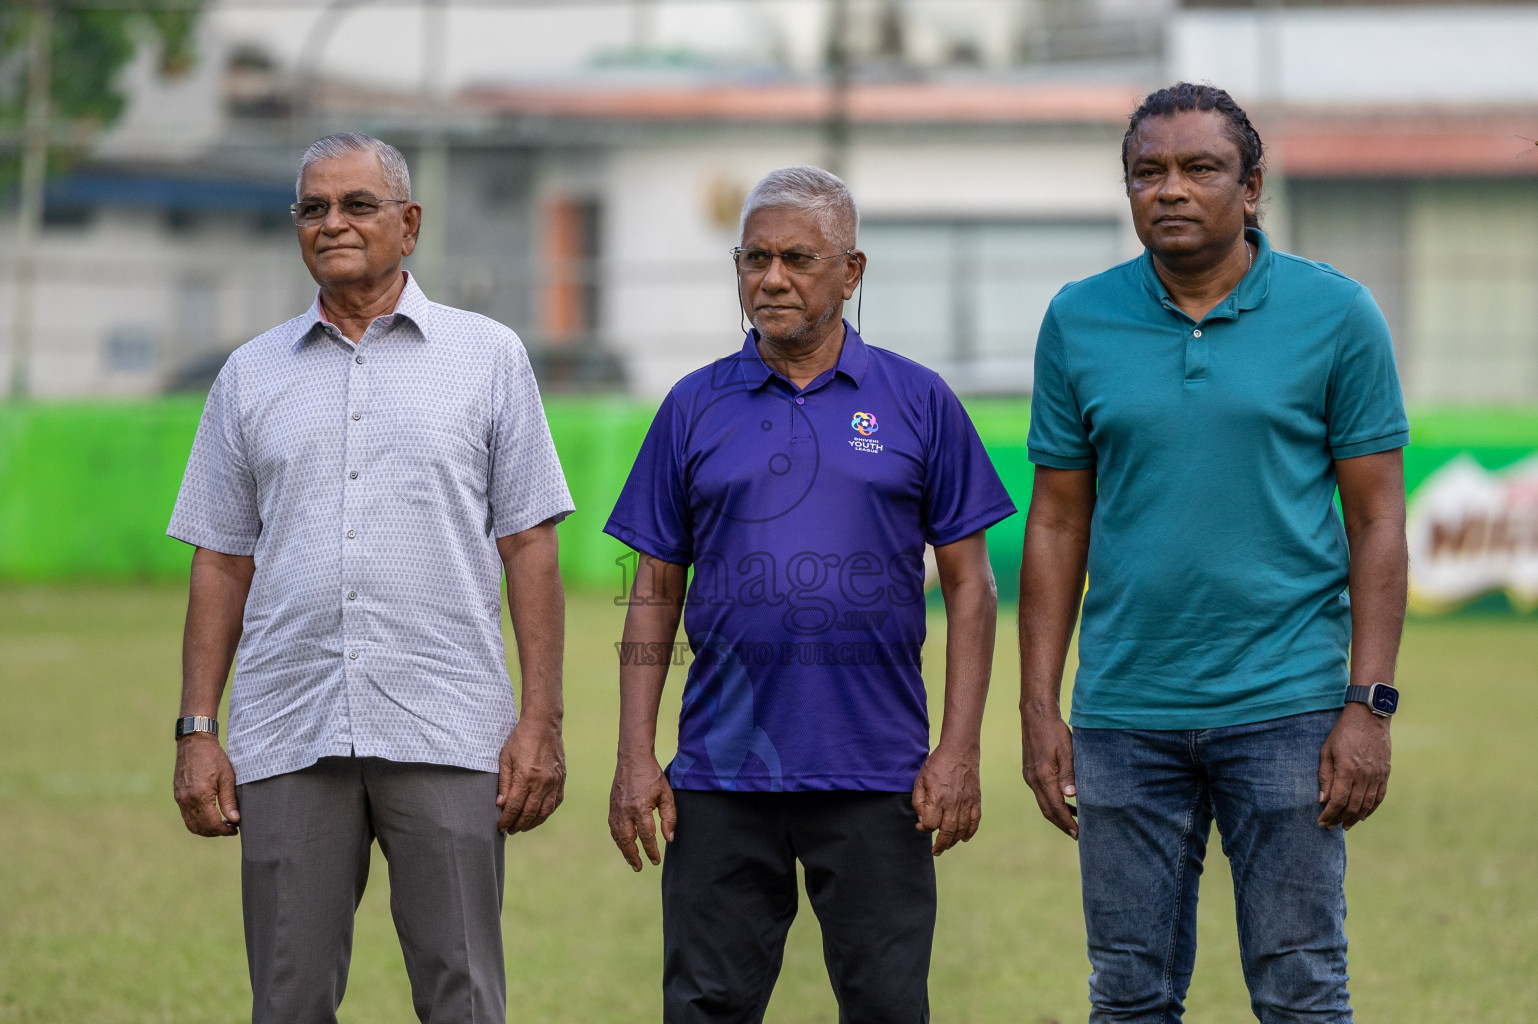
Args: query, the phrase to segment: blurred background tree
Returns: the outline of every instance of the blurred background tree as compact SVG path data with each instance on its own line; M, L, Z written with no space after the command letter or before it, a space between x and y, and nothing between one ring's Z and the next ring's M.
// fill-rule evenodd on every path
M195 60L194 27L207 0L0 0L0 194L10 194L19 178L31 73L31 36L39 18L46 25L48 42L49 173L59 173L83 156L89 139L118 120L127 103L118 83L120 72L147 45L157 47L159 71L165 77L178 77L191 69Z

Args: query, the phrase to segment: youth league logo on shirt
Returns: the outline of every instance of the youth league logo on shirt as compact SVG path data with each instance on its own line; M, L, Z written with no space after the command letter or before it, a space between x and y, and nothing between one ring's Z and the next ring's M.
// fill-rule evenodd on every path
M850 426L854 430L862 437L848 441L855 450L870 452L880 452L883 447L880 442L868 439L880 429L877 420L874 414L857 410L853 415Z

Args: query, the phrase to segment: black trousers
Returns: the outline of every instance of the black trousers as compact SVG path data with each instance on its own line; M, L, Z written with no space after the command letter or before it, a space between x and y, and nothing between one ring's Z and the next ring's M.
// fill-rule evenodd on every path
M662 877L664 936L664 1020L670 1024L761 1022L781 966L785 939L798 907L797 859L804 865L808 898L821 926L825 960L843 1024L920 1024L929 1020L927 982L935 920L936 888L930 837L918 831L910 793L847 792L750 793L675 791L679 817L674 840L667 848Z

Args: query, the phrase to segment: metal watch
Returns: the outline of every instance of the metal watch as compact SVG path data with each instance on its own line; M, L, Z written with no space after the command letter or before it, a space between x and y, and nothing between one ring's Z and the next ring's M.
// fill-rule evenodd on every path
M176 719L175 738L179 740L185 736L193 733L202 732L212 733L217 739L219 729L217 719L203 716L187 716Z
M1368 685L1351 684L1347 687L1345 701L1364 703L1375 716L1387 718L1391 717L1397 711L1399 700L1399 690L1390 684L1378 682Z

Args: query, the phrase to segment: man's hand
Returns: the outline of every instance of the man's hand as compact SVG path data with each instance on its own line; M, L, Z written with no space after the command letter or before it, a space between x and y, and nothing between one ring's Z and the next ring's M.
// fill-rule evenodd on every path
M178 740L173 792L187 829L194 834L208 837L236 835L240 817L236 800L234 771L225 752L212 733L193 733Z
M609 825L611 836L625 859L636 873L644 868L637 846L637 838L654 867L661 864L661 855L656 839L658 830L653 816L654 812L660 815L662 836L668 843L673 841L677 815L672 789L655 757L631 760L622 759L617 765L610 798Z
M1325 805L1317 823L1328 829L1339 825L1347 829L1371 815L1385 798L1390 770L1391 752L1390 719L1373 715L1365 704L1352 702L1346 704L1344 711L1321 749L1319 770L1320 802Z
M524 718L517 723L502 748L499 759L499 794L495 803L503 809L497 825L500 831L510 834L532 830L540 825L551 816L563 800L566 771L560 727Z
M981 815L981 801L978 752L975 748L963 754L952 754L941 745L927 758L915 781L911 802L919 818L917 829L934 834L933 855L938 856L959 842L969 841L978 831Z
M1044 817L1074 840L1078 839L1078 825L1066 800L1076 794L1071 731L1056 710L1041 711L1027 707L1022 716L1023 777L1033 792Z

